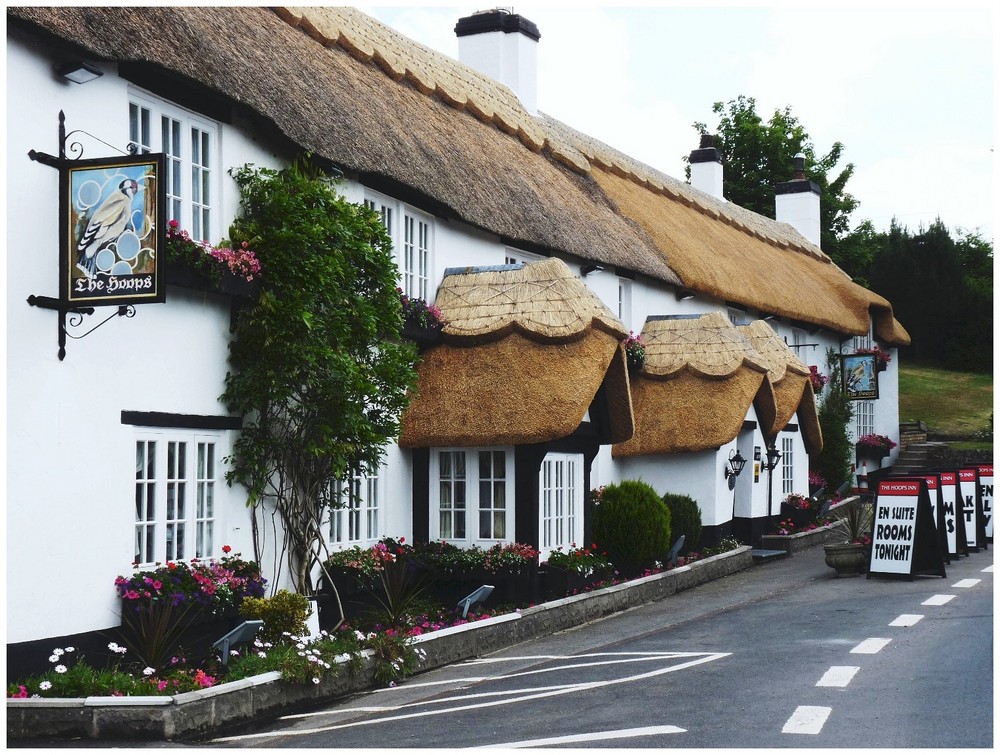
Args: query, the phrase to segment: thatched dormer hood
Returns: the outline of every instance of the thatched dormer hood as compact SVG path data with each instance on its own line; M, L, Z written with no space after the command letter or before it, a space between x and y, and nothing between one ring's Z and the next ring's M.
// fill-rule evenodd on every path
M419 380L417 394L403 416L400 447L497 446L547 442L571 435L590 410L593 419L602 418L604 442L622 440L632 436L632 413L622 341L629 333L600 300L557 258L522 265L454 271L443 279L435 302L444 316L443 342L426 350L418 367Z

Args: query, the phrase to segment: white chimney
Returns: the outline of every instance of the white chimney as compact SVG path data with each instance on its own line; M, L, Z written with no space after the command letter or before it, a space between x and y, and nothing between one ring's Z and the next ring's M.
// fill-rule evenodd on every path
M721 153L715 146L715 139L714 135L702 134L700 142L700 148L692 151L689 158L691 186L720 200L725 201L723 194L723 175L724 171Z
M537 115L537 47L540 35L536 25L529 20L506 9L496 9L474 13L459 20L454 28L459 42L459 61L505 85L515 93L527 111L533 115Z
M805 169L805 156L801 152L794 157L794 177L792 181L776 184L775 215L776 220L790 224L811 243L818 247L820 246L820 190L817 184L806 178Z

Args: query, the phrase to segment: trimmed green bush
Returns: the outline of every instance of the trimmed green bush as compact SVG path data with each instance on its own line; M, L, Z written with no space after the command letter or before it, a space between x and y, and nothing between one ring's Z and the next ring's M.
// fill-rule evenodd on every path
M593 528L594 538L599 550L603 550L624 576L634 575L663 561L671 545L671 519L670 510L653 488L646 483L638 481L624 481L618 484L606 485L595 501Z
M282 640L284 631L299 637L307 634L306 620L310 614L309 600L303 595L280 589L275 595L269 598L245 598L240 608L240 613L244 618L264 620L264 625L259 634L265 641L277 643Z
M681 536L685 535L685 543L681 550L681 554L697 551L702 531L702 523L700 509L697 502L689 496L667 492L662 498L670 511L671 519L672 536L675 540Z

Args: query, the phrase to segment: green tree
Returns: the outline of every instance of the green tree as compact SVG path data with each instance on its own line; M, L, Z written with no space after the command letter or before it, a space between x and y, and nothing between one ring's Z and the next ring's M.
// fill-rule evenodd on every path
M280 516L284 541L275 547L287 554L292 583L301 594L314 591L311 572L321 562L324 541L321 524L328 507L337 505L334 481L347 479L353 472L376 469L388 440L399 434L399 419L415 381L415 348L400 341L402 316L390 239L375 212L339 197L333 182L303 159L288 169L278 171L247 166L232 172L241 193L242 214L231 227L233 245L246 241L260 256L264 286L258 302L237 314L224 399L230 410L245 416L245 425L234 447L228 479L248 487L251 505L261 509L266 498Z
M806 177L817 184L821 192L820 215L821 248L852 277L864 273L867 268L866 254L860 247L865 238L864 232L850 241L850 215L858 206L858 201L846 191L846 186L854 171L854 165L849 163L838 171L837 167L843 157L844 145L836 141L826 154L818 154L808 134L788 106L774 112L766 122L757 112L755 99L741 95L728 103L716 102L711 109L719 118L717 127L711 131L705 123L697 122L693 126L701 135L714 133L725 167L725 199L767 217L775 217L775 185L792 179L794 156L799 153L805 154ZM842 243L847 245L841 254Z
M921 229L915 234L893 220L889 232L881 237L870 270L871 289L892 301L896 317L904 324L911 336L911 346L900 349L903 355L918 363L979 371L992 371L992 246L975 234L966 234L954 239L942 220L938 219L926 229Z

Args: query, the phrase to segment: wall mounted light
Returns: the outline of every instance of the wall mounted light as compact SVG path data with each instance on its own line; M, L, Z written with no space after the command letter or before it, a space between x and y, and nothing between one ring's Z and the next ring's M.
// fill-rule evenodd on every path
M766 457L767 455L767 461L762 464L763 468L769 472L773 471L782 457L782 453L773 446L767 448Z
M679 289L674 293L678 301L683 301L688 300L694 298L695 294L694 292L688 289Z
M747 462L741 455L738 449L729 455L728 463L724 468L724 479L728 480L729 488L733 489L736 483L736 479L741 473Z
M589 263L581 267L581 274L585 277L595 272L601 272L605 269L603 266L595 263Z
M56 73L74 83L81 84L94 80L103 76L103 72L97 67L82 61L75 61L59 65L56 69Z

